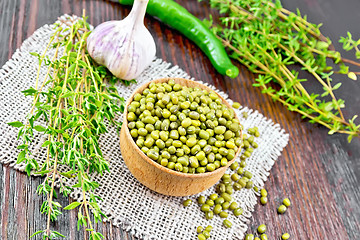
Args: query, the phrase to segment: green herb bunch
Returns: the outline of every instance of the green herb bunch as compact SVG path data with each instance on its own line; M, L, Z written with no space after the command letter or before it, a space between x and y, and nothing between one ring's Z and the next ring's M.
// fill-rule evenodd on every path
M209 0L211 7L216 8L224 17L220 18L221 25L214 25L211 17L205 22L222 42L229 52L230 56L246 66L251 71L257 74L257 79L253 86L260 87L263 93L270 95L273 99L282 102L289 110L301 113L303 118L309 118L311 123L318 123L330 129L328 134L339 133L348 134L349 143L353 137L360 137L360 126L354 123L356 115L347 121L343 115L342 110L345 106L344 100L335 98L334 91L340 87L342 83L332 84L333 73L346 74L355 81L357 77L355 72L350 72L348 64L360 66L357 62L342 58L339 52L334 50L330 39L323 36L319 30L320 26L307 22L306 17L302 17L299 11L295 14L283 8L280 1L262 0ZM299 71L292 69L293 65L300 65L302 70L311 74L321 85L324 91L320 94L308 92L302 83L308 80L299 78ZM358 46L360 41L353 40L350 34L345 38L340 39L344 46L345 50L355 49L357 58L360 58ZM327 59L332 59L336 69L327 63ZM281 87L274 89L272 83L277 83Z
M32 172L45 176L44 182L37 188L37 194L44 194L46 198L41 207L41 213L48 215L47 228L37 232L32 235L42 234L43 239L52 239L65 236L51 229L50 222L56 220L61 213L62 206L55 199L57 195L55 188L55 183L60 184L59 192L67 196L77 188L82 192L82 201L76 201L62 209L69 210L78 208L78 228L83 225L90 234L90 240L102 239L104 235L95 231L90 216L90 210L93 214L96 223L106 216L101 211L98 204L100 197L96 195L95 191L99 184L91 180L90 173L102 174L109 169L109 164L104 158L99 145L99 136L108 131L105 122L109 122L120 128L121 123L116 120L118 114L124 110L124 99L119 96L113 84L117 79L110 74L104 67L95 65L86 50L86 40L91 30L84 17L76 20L70 18L57 25L43 54L31 53L39 58L39 65L35 88L30 88L22 92L27 96L32 96L34 100L31 109L24 122L13 122L8 124L19 128L18 138L22 140L22 144L17 148L22 150L18 156L17 163L25 162L28 175ZM34 157L29 149L34 138L35 131L47 136L47 140L43 143L42 147L46 148L47 154L46 161L42 164ZM77 178L77 183L72 186L66 186L63 182L69 178ZM47 73L44 79L40 79L40 70L41 66L47 66ZM46 55L50 50L54 51L54 56L50 58ZM62 173L64 166L70 170Z

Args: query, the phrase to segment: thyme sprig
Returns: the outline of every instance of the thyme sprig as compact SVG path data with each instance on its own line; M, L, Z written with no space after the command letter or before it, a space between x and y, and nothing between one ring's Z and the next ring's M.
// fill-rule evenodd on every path
M295 14L283 8L280 1L262 0L209 0L211 7L216 8L224 17L220 18L221 25L215 25L212 20L212 16L205 22L218 37L229 51L230 56L249 68L249 70L257 74L257 79L253 86L261 88L263 93L270 95L273 99L282 102L289 110L299 112L303 118L309 118L311 123L318 123L330 129L328 134L339 133L348 134L349 143L353 137L360 137L360 125L355 124L356 115L349 120L345 119L342 110L345 106L344 100L336 98L334 91L340 87L342 83L332 84L333 73L346 74L355 81L359 72L351 72L346 64L360 66L357 62L342 58L340 53L334 50L331 40L322 35L319 29L321 25L316 25L308 22L306 18L301 15L299 11ZM311 74L322 86L323 92L319 94L308 92L302 83L308 80L299 78L299 72L291 66L300 65L302 70ZM354 41L350 33L346 38L341 38L345 50L355 49L357 58L360 58L358 45L360 44L360 40ZM327 59L332 59L337 68L337 70L327 63ZM272 83L280 85L280 89L274 89Z
M41 206L41 213L48 215L46 229L35 232L33 236L41 233L44 239L52 239L65 236L60 233L51 229L51 221L55 221L61 213L61 209L68 210L77 208L78 214L78 228L83 225L90 234L90 240L103 239L103 234L95 231L90 215L90 210L93 214L95 222L101 221L102 217L106 217L102 212L98 204L101 199L95 192L99 184L91 179L90 175L94 173L101 174L109 170L109 164L104 157L99 145L99 136L108 131L105 122L109 122L117 127L121 127L121 122L117 121L117 115L124 110L124 99L118 93L113 84L118 80L103 67L95 65L86 50L86 39L91 31L85 17L76 19L69 18L56 24L54 33L51 37L43 54L31 53L39 59L39 64L35 86L23 91L26 96L33 96L33 103L24 123L19 121L8 124L19 128L18 137L23 143L17 148L22 150L18 156L17 163L25 163L25 171L30 175L31 171L46 177L37 189L37 193L45 195L46 199ZM47 136L47 140L41 145L47 150L46 161L42 164L32 155L30 148L36 131ZM56 183L60 185L59 192L67 196L76 189L82 194L82 200L73 202L64 208L55 200L57 198ZM77 178L77 183L72 186L68 186L63 183L70 178ZM44 78L40 79L40 70L43 66L47 66L47 72ZM52 48L55 55L49 59L48 54ZM65 172L60 170L65 166L67 170Z

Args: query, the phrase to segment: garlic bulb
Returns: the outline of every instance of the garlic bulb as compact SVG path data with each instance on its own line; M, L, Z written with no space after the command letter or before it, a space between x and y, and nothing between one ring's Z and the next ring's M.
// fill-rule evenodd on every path
M105 22L97 26L88 37L87 44L87 49L90 55L98 64L106 66L112 74L119 78L126 80L130 80L139 76L144 69L149 66L156 54L156 48L154 40L150 33L144 25L144 18L148 0L135 0L133 7L129 15L121 21L111 21Z

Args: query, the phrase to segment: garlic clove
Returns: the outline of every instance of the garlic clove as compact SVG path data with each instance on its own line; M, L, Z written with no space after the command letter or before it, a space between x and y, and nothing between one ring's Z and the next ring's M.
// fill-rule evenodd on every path
M87 42L87 48L90 55L98 64L106 66L112 74L119 78L126 80L130 80L139 76L144 69L150 65L156 54L156 48L154 39L143 23L148 0L135 0L133 7L129 15L124 19L120 21L110 21L102 23L95 28L89 36Z

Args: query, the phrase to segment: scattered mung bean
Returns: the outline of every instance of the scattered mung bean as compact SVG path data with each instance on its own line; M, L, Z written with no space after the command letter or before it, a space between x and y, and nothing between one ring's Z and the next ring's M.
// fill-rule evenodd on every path
M285 213L287 209L285 205L280 205L278 209L277 210L278 213L281 214Z
M236 109L240 108L241 104L240 106L240 103L236 102L233 102L232 107Z
M261 196L266 197L267 197L268 194L266 189L264 188L260 190L260 192Z
M248 181L246 184L246 188L249 189L253 188L253 182L252 181Z
M210 238L210 233L208 231L204 230L202 233L205 237L206 239Z
M219 214L220 214L222 210L222 206L220 204L216 204L213 210L214 214L218 215Z
M205 214L206 219L210 220L211 219L214 217L214 213L211 209L209 212L208 210Z
M237 191L243 188L242 187L238 182L237 183L236 181L233 185L233 189Z
M281 240L288 240L290 238L290 234L288 233L284 233L281 238L283 239Z
M226 218L223 222L223 225L227 228L231 228L232 227L232 223L228 220Z
M188 200L183 201L183 205L186 207L191 205L192 201L191 199L186 199Z
M210 206L206 204L203 204L201 207L201 211L206 212L210 211Z
M210 232L212 231L213 227L210 225L208 225L205 229L205 231Z
M258 226L257 230L259 234L261 234L265 232L266 230L266 225L262 224Z
M283 200L283 204L287 207L289 207L291 204L290 200L288 199L290 198L286 198Z
M216 203L214 204L218 204L222 205L225 201L223 197L221 197L217 198L214 202Z
M198 204L202 204L201 205L205 203L206 199L204 196L200 196L197 198Z
M230 194L223 192L225 193L221 193L221 197L227 202L231 202L232 198Z
M261 234L260 239L263 240L268 240L268 238L266 234Z
M233 212L235 216L239 216L243 213L243 209L242 208L238 208L233 211Z
M224 202L222 205L223 210L225 210L229 209L230 205L230 202Z
M222 218L227 218L228 217L228 213L224 211L220 212L219 216Z
M244 176L248 178L249 179L251 179L253 175L252 174L252 173L246 170L245 172L244 170Z
M202 233L198 235L198 240L206 240L206 236L205 238L204 233L203 235Z
M252 234L247 234L245 238L245 240L254 240L254 235Z
M238 203L236 202L232 202L230 205L229 209L232 210L234 210L238 208Z
M209 197L210 199L214 201L218 198L218 194L214 193L215 194L211 194Z
M231 170L236 170L237 169L239 165L238 162L235 162L231 164L230 167Z
M214 206L214 201L211 199L207 199L209 200L206 200L205 204L209 205L210 207Z
M260 198L260 201L262 205L263 205L267 204L268 200L266 196L265 198L264 196Z

